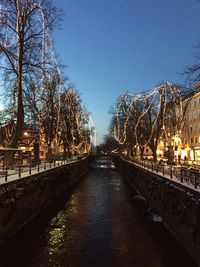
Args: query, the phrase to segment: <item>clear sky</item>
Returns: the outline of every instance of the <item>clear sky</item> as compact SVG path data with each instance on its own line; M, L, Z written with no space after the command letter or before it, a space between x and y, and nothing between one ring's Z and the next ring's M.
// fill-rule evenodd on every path
M99 143L107 130L110 116L108 112L120 94L127 90L131 93L135 93L151 89L162 81L180 82L184 82L184 77L179 74L187 67L194 63L194 55L196 51L194 47L200 39L200 2L195 0L81 0L55 0L56 5L63 8L65 15L61 30L57 30L54 35L56 51L59 56L60 61L68 66L66 73L74 84L80 93L83 103L92 114L93 121L97 129L97 138Z

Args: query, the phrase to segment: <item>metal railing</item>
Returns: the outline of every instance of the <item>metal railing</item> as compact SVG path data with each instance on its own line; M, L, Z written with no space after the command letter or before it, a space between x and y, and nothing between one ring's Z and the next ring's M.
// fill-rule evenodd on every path
M25 164L16 165L7 167L1 166L0 167L0 179L4 179L5 182L16 180L18 178L22 178L22 176L28 176L47 170L57 167L61 166L62 165L71 163L78 160L82 159L82 157L78 156L76 157L70 158L56 159L50 161L46 160L37 162L33 162Z
M192 166L177 165L178 166L163 164L165 163L156 163L152 161L148 160L137 160L125 158L132 162L144 168L163 176L168 178L172 180L175 180L191 188L191 187L195 189L199 188L200 186L200 168Z

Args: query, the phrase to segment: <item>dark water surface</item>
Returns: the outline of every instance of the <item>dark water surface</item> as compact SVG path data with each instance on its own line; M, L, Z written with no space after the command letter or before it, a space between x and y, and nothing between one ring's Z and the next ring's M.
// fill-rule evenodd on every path
M183 248L174 240L162 224L158 224L151 222L145 214L141 212L142 207L134 199L133 193L115 170L111 168L107 169L105 160L102 165L98 163L98 168L92 170L68 193L53 206L40 215L29 225L0 250L0 267L51 267L86 266L90 267L102 266L106 266L163 267L192 267L196 266L185 252Z

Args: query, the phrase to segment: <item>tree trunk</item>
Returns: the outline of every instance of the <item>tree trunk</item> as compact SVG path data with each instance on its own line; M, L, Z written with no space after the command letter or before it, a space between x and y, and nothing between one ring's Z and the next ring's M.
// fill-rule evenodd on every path
M157 162L157 157L156 148L152 148L154 149L150 148L152 149L153 157L153 161L156 162Z
M8 145L8 148L17 148L18 146L19 139L21 138L23 130L24 120L24 112L23 101L22 84L22 80L23 52L23 39L19 38L18 51L18 60L17 79L17 94L18 98L17 103L17 118L16 129L11 140ZM5 166L12 166L14 163L14 153L10 154L11 153L7 153L5 156Z
M63 150L64 158L66 158L67 154L67 147L66 142L63 142Z
M14 157L16 152L6 152L4 156L4 166L8 168L12 168L14 164Z
M144 151L144 147L142 147L144 146L140 147L140 159L142 160L143 159Z

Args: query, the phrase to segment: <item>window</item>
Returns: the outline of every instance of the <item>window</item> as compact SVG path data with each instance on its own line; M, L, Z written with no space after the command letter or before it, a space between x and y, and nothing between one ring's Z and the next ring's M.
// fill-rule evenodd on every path
M191 138L190 142L191 140L191 144L193 144L193 138Z
M198 137L195 137L195 142L197 145L198 141Z
M191 121L193 117L193 114L191 112L189 115L189 120Z
M190 125L190 132L192 132L193 128L192 130L192 125Z

